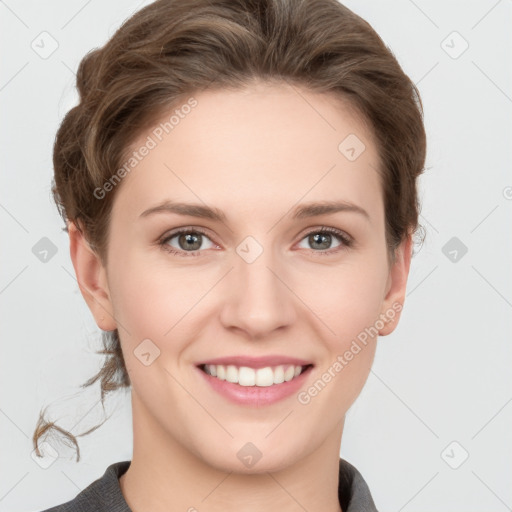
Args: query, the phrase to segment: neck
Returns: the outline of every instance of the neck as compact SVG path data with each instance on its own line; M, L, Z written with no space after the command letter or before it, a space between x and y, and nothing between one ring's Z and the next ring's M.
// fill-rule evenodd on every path
M201 456L202 447L195 447L195 452L185 443L187 439L178 439L162 429L159 423L148 412L132 390L133 434L133 456L129 469L120 478L120 487L127 504L133 512L165 512L172 510L220 512L251 512L296 511L298 507L311 512L318 510L333 512L341 512L338 496L339 454L343 424L328 436L324 442L300 459L291 463L285 460L274 469L255 472L257 465L249 473L241 471L240 464L225 468L209 463L207 456Z

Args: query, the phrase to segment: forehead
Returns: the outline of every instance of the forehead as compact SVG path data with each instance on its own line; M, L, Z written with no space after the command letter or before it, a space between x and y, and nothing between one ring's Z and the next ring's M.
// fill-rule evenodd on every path
M361 117L349 104L330 94L318 94L293 85L258 83L244 89L205 91L190 96L164 114L131 145L129 155L134 151L139 153L139 159L123 180L117 193L114 208L135 219L142 211L166 199L204 203L235 213L256 212L273 218L281 211L285 211L301 200L345 200L359 204L378 217L382 208L381 187L377 172L379 158L371 131ZM150 148L141 159L140 154L143 146Z

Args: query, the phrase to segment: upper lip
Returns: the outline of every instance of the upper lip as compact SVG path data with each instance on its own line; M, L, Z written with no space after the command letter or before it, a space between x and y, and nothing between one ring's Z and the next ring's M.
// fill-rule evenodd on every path
M272 355L268 356L255 357L243 356L233 356L221 357L207 360L197 363L197 366L207 365L233 365L239 367L245 366L257 369L272 366L286 365L303 366L312 365L312 362L302 359L281 355Z

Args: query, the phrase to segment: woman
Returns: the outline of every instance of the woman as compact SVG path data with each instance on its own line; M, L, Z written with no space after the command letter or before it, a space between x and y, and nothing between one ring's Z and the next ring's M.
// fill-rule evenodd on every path
M312 510L353 512L376 510L370 491L358 469L339 457L345 415L367 381L378 338L394 331L402 310L419 210L416 182L424 167L426 145L420 94L371 26L335 0L199 0L179 1L159 0L143 8L123 24L105 46L83 58L76 77L81 102L66 115L56 136L54 151L54 196L68 228L71 256L81 291L104 337L106 360L101 372L85 384L101 381L102 395L120 387L131 386L133 421L133 460L116 463L71 502L49 510L153 510ZM41 417L34 434L34 444L57 426Z

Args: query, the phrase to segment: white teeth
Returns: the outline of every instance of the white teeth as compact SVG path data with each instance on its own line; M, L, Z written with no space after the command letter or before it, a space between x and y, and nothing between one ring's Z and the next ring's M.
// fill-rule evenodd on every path
M275 367L266 367L258 369L243 366L239 367L232 365L204 365L206 373L221 380L225 380L232 383L237 383L242 386L252 386L265 387L289 381L298 376L302 373L302 366L286 365L286 370L284 365L280 365Z

